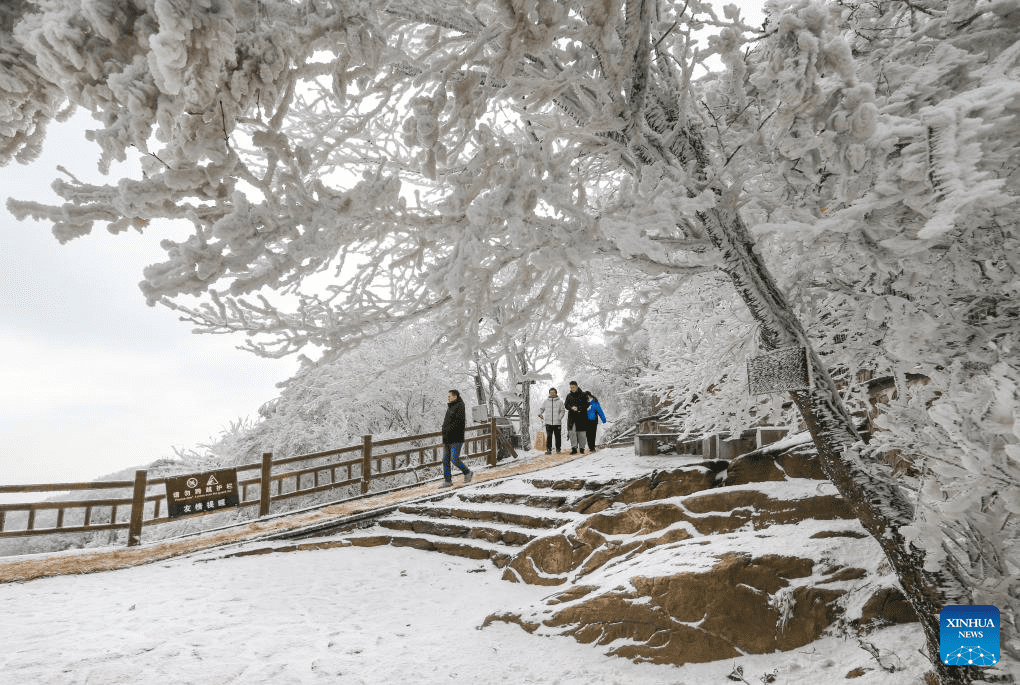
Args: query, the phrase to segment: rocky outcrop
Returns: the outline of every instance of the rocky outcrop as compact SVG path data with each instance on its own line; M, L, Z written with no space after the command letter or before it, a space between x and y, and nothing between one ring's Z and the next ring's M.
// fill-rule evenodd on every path
M792 500L774 498L758 490L728 490L671 499L667 501L620 508L591 516L571 530L537 539L528 544L510 563L504 574L505 580L547 585L563 584L588 573L615 557L694 537L731 533L749 527L755 530L769 526L808 520L852 519L852 515L845 501L836 495L815 495ZM623 537L630 538L625 542L619 541Z
M717 460L693 464L667 471L655 471L646 476L628 482L613 482L576 501L571 509L580 513L589 514L598 513L615 504L632 504L664 499L689 494L716 487L730 462Z
M727 554L722 557L714 568L705 573L680 573L663 577L635 578L630 591L604 593L560 610L544 624L552 628L561 627L580 641L608 645L623 639L629 644L612 649L611 653L640 660L674 664L716 660L746 653L764 653L795 648L813 641L833 622L839 610L834 601L843 592L818 588L798 587L785 596L785 605L771 601L780 590L789 587L790 579L811 576L812 560L775 555L752 558L747 555Z
M883 625L918 622L917 615L901 591L894 587L880 588L866 601L859 618L855 620L855 625L867 628L877 625Z
M577 499L571 509L586 516L529 542L505 567L504 580L564 588L538 606L491 615L489 621L509 621L535 633L570 635L582 642L605 645L609 653L637 660L673 664L712 661L742 654L791 650L813 641L838 624L848 629L913 619L877 546L853 517L850 508L823 476L809 448L799 447L777 454L755 453L730 461L707 461L621 483L609 484Z

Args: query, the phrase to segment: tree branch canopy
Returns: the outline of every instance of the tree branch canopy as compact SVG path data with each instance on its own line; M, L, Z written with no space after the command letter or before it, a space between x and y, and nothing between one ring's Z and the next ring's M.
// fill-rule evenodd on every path
M298 341L340 344L444 302L446 332L462 331L505 299L525 294L523 305L536 312L562 310L563 280L593 260L624 258L642 270L685 275L714 266L702 249L691 257L674 247L699 236L691 219L707 200L666 167L642 171L634 184L619 162L630 157L626 129L640 138L653 84L649 68L651 26L664 9L649 0L632 3L618 16L594 3L512 2L464 6L421 3L216 3L198 14L161 0L123 5L112 0L82 7L56 4L22 16L15 35L40 66L39 82L58 82L69 101L92 111L101 126L88 134L101 148L100 167L139 154L144 176L104 187L63 180L55 189L67 202L55 208L11 200L15 215L51 221L61 242L88 234L97 222L119 229L157 230L159 219L182 219L194 225L193 235L182 241L163 241L167 261L146 268L142 289L149 303L169 303L206 330L244 330L254 338L253 349L298 351ZM244 296L270 290L291 293L297 305L268 317L265 303L255 306ZM315 332L278 340L282 321ZM625 65L605 58L623 49L631 51ZM675 17L664 8L671 22L691 21L695 12ZM209 308L188 303L191 298L209 298Z

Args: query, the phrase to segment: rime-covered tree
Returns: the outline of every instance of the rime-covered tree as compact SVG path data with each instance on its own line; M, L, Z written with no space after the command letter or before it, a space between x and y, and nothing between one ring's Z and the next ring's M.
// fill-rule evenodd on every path
M857 75L874 95L875 134L839 148L838 138L856 135L854 117L799 122L816 130L812 140L771 159L786 182L764 222L785 234L786 279L809 286L792 289L820 353L843 368L893 376L898 390L860 464L880 478L893 479L881 455L904 461L911 467L895 481L912 506L911 521L900 528L908 548L921 549L924 569L945 568L965 590L968 603L992 603L1003 608L1003 646L1007 664L1020 662L1020 638L1015 621L1020 612L1020 524L1015 513L1020 505L1020 337L1020 236L1017 232L1020 191L1020 84L1017 57L1020 8L1016 3L937 2L921 4L890 2L835 6L858 66ZM766 90L765 73L751 71L747 80ZM908 388L908 374L927 382Z
M785 392L763 401L748 394L745 365L746 359L758 353L755 326L746 309L721 274L709 274L697 278L685 288L657 300L643 319L641 339L650 362L643 365L636 379L637 386L660 399L659 412L672 414L688 433L696 432L705 435L717 432L738 431L761 421L767 413L771 422L782 423L783 416L774 403L789 399ZM628 336L620 335L617 344L627 351L630 346Z
M1015 513L1020 497L1020 342L1018 210L1018 81L1016 30L1020 15L1016 4L885 2L793 7L772 15L765 28L774 33L746 58L728 43L730 71L706 87L703 101L718 139L745 186L743 213L754 225L758 249L787 293L817 352L851 382L846 391L850 402L863 402L863 387L852 383L857 372L893 378L898 395L881 417L872 442L860 450L859 469L896 484L901 493L903 547L919 551L918 568L943 568L970 603L990 603L1004 608L1003 649L1010 664L1018 663L1020 644L1015 618L1020 612L1020 524ZM707 423L726 418L713 410L721 402L750 406L738 388L722 383L733 366L699 350L713 335L690 336L689 326L678 346L664 350L666 363L646 380L661 388L698 376L701 387L714 382L716 394L697 405ZM834 22L848 42L811 40L796 29ZM852 113L832 109L840 97L859 103ZM827 61L799 61L812 50L827 54ZM663 331L664 322L652 316L647 322ZM976 677L959 670L943 677Z
M40 151L48 122L59 114L57 109L65 99L58 85L42 77L33 57L13 35L14 27L30 7L28 0L8 0L0 4L0 95L0 165L9 163L13 159L26 163L36 158Z
M426 323L372 339L356 349L341 355L327 354L314 362L308 359L294 377L280 384L280 395L260 408L258 421L228 432L218 444L210 447L211 451L240 463L249 462L267 449L279 458L311 453L360 443L363 435L373 435L376 439L432 433L441 428L449 388L466 388L470 380L470 368L454 354L424 353L420 342L432 335Z
M880 128L875 75L859 69L841 29L865 25L845 10L804 2L775 6L763 33L741 23L737 7L649 0L510 0L472 3L231 0L181 3L170 0L45 0L14 27L20 53L34 57L40 84L55 84L69 101L95 113L101 168L130 154L142 157L144 175L107 186L58 181L61 208L11 202L14 212L51 220L59 240L79 237L104 221L111 230L159 230L158 218L189 221L195 230L185 242L164 241L168 260L147 268L142 288L149 301L172 306L211 331L244 331L262 354L286 354L310 344L337 351L425 318L439 322L438 335L464 348L507 347L532 316L566 316L578 301L581 265L601 259L631 267L640 297L622 305L644 311L657 292L673 292L686 277L721 268L750 312L762 349L802 344L810 349L818 387L794 394L826 472L888 555L925 627L934 668L944 682L971 677L939 664L937 614L942 604L969 602L966 579L955 556L933 557L909 541L918 531L913 498L873 465L802 323L756 246L747 222L789 205L798 214L771 218L801 235L884 215L894 235L899 207L933 211L914 239L926 240L957 230L972 211L985 212L998 188L987 167L1010 162L935 121L931 152L942 161L934 173L868 164L883 141L893 140L886 157L910 158L914 153ZM940 26L951 37L990 23L1004 44L1015 15L1012 0L981 6L963 0L894 7L889 14L919 12L897 40L937 44ZM711 53L721 55L727 74L703 89L691 80ZM527 313L488 331L479 327L510 300ZM883 95L888 104L939 97L917 89ZM952 143L961 144L963 166L950 164ZM716 34L707 49L696 36L706 28ZM853 230L848 240L869 240L868 229ZM911 248L892 243L893 258Z

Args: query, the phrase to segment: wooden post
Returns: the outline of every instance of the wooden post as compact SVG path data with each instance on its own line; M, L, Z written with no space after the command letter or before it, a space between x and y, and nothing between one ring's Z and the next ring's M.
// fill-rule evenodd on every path
M132 504L127 543L129 547L139 545L142 531L145 500L145 495L147 480L147 470L136 470L133 492Z
M260 497L260 518L269 514L271 501L271 484L272 452L263 453L261 468Z
M495 417L490 418L490 452L488 458L488 466L496 466L497 462L497 446L498 440L497 425Z
M366 434L363 438L362 474L361 492L364 494L368 492L371 478L371 466L372 436Z

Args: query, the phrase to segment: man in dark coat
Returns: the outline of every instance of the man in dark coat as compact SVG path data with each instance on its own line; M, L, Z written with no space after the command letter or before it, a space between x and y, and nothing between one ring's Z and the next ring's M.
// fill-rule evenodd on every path
M466 419L466 408L458 390L450 390L448 394L448 407L442 426L444 454L443 462L444 474L444 484L440 487L452 487L452 476L451 463L461 470L464 475L465 483L471 482L474 473L461 461L459 456L462 445L465 439Z
M576 381L571 381L569 385L570 391L564 402L567 411L568 427L568 435L571 446L571 454L577 454L579 448L581 455L585 453L586 430L588 421L587 412L589 404L586 394L578 385Z

